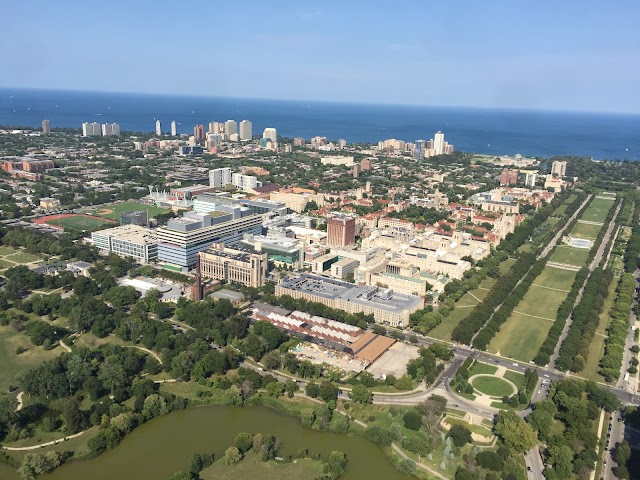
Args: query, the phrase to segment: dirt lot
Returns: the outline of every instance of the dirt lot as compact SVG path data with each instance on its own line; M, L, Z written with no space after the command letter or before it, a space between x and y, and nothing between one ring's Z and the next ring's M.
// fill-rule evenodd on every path
M304 343L300 345L302 351L296 352L297 351L292 352L301 360L310 360L312 363L317 364L325 363L332 366L337 367L347 372L359 372L365 369L360 361L356 360L351 360L348 356L339 354L333 351L322 349L316 345L309 343Z
M398 378L406 373L406 365L409 361L418 357L418 347L397 342L393 345L376 361L367 369L374 377L379 378L383 375L387 375L392 374Z

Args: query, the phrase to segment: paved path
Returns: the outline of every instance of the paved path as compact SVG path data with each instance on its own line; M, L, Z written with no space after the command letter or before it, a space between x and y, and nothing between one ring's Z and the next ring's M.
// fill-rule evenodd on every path
M22 398L24 393L24 391L22 391L18 393L16 398L18 403L17 408L16 406L16 411L18 411L22 410L23 406L23 402Z
M569 290L558 289L556 288L550 287L534 283L532 283L532 286L536 286L537 287L555 291L563 292L568 293L571 291Z
M136 346L132 346L132 347L142 351L149 354L155 358L159 363L161 366L163 363L159 355L151 350L147 349L147 348L135 345Z
M534 448L526 452L525 453L525 462L528 468L527 475L528 480L544 480L544 476L543 473L544 467L538 446L536 445Z
M9 451L26 451L38 449L48 446L60 443L80 436L86 432L86 430L78 433L55 440L43 443L37 445L22 447L7 447L3 446L2 449Z
M59 342L60 346L68 352L72 352L72 349L61 340Z

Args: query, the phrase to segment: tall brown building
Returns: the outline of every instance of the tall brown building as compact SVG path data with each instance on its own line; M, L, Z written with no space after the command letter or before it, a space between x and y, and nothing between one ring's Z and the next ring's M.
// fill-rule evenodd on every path
M328 219L327 224L327 246L333 246L343 247L355 243L355 217L342 214L336 214Z
M206 137L206 133L204 125L200 124L201 125L196 125L194 128L194 135L197 140L204 140Z
M500 179L500 185L503 186L514 185L518 183L518 171L516 170L505 169L501 172Z
M262 286L266 281L268 261L267 254L251 250L227 247L222 243L214 243L209 249L197 254L197 279L211 278L217 280L222 280L232 283L236 283L255 288Z

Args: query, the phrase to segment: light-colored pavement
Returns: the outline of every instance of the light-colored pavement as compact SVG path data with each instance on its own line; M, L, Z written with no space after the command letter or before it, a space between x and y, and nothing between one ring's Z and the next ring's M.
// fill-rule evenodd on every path
M48 446L60 443L80 436L86 432L81 430L81 432L55 440L35 445L23 447L7 447L3 446L2 449L9 451L26 451L38 449Z
M637 386L624 381L624 377L633 353L631 351L631 347L636 344L633 331L637 324L637 318L635 313L638 303L638 292L636 289L633 299L633 304L630 316L630 327L626 339L621 372L618 380L616 386L620 388L625 388L630 387L636 392ZM636 285L640 277L640 269L636 269L634 273L636 280Z
M526 452L525 453L525 461L527 468L527 476L528 480L544 480L544 474L543 476L544 467L538 446L535 446L534 448Z
M22 410L24 404L23 403L23 399L24 391L22 391L18 393L16 399L18 403L17 408L16 406L16 411L18 411Z

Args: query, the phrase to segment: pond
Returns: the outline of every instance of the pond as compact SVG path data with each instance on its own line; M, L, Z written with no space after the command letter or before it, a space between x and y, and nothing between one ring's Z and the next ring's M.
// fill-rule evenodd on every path
M236 434L243 431L275 435L282 443L280 455L294 454L301 447L325 455L336 449L343 452L348 456L348 468L343 480L353 480L365 478L383 478L387 480L399 480L408 478L395 469L382 450L364 438L304 429L298 419L282 415L266 407L252 407L238 408L222 406L205 406L175 412L142 425L127 436L118 447L90 460L66 464L51 474L38 478L50 480L56 479L73 480L105 480L133 478L140 480L156 480L167 479L176 471L188 469L191 454L195 452L204 453L215 452L217 458L232 444ZM14 470L0 464L0 478L10 480L18 477Z

